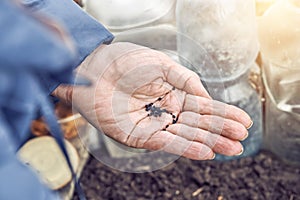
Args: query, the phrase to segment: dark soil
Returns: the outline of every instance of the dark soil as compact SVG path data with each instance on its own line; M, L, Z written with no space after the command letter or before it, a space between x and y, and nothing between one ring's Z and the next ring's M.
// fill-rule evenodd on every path
M280 161L268 152L262 152L254 157L225 162L209 161L194 161L182 158L165 168L155 172L136 174L119 172L108 167L93 158L89 160L82 175L81 181L88 200L128 200L142 200L146 199L161 200L173 199L176 200L190 199L209 200L271 200L300 200L300 168L286 165ZM131 163L128 158L121 161ZM75 193L73 200L78 199ZM117 163L121 159L116 159Z

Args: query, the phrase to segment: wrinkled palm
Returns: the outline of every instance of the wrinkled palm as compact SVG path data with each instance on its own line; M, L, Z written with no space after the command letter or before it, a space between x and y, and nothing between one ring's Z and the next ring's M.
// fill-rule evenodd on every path
M61 98L73 103L77 110L96 127L115 140L132 147L154 150L162 150L179 155L198 160L212 159L216 153L227 155L239 155L243 149L239 141L245 139L248 134L246 127L251 126L251 119L245 112L233 106L212 100L202 85L199 78L196 74L174 62L167 56L159 52L143 47L127 43L116 43L108 46L102 46L92 53L78 68L78 74L85 76L93 82L92 87L83 87L61 86L53 93Z

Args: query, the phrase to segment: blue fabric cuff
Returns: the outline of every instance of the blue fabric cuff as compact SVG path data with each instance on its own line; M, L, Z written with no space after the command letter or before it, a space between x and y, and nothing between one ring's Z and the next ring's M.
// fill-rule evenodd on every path
M78 65L95 49L102 44L109 44L113 40L114 36L102 25L80 8L77 4L70 0L23 0L24 5L31 10L40 14L45 15L61 23L66 29L72 37L74 41L79 54L77 64Z
M69 34L73 40L76 48L78 52L78 57L74 64L73 69L79 65L83 60L99 46L102 44L110 44L114 37L106 28L85 12L80 8L77 4L70 0L23 0L23 4L29 9L33 12L39 14L43 15L60 22ZM42 81L47 87L49 94L60 84L63 83L56 80L55 77L47 76L40 74ZM67 76L72 76L69 74L64 74Z

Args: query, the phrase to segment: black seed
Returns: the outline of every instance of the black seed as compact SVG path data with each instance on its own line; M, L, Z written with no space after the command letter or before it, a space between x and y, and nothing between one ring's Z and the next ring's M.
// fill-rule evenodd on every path
M159 101L163 100L162 99L162 97L160 97L156 100Z
M175 90L177 88L173 87L172 90Z
M162 131L166 131L166 129L162 129Z
M170 112L165 109L162 109L159 107L154 106L153 103L151 103L145 106L146 110L145 108L146 111L150 111L150 114L147 115L150 116L161 117L162 115L162 113L166 113L170 114ZM176 118L175 114L173 117L174 118Z
M154 112L154 116L157 117L161 117L162 116L162 112Z
M166 125L166 130L169 126L170 125Z
M146 107L150 107L154 104L152 103L148 104L147 103Z
M151 103L145 106L145 110L147 111L151 110L153 103Z
M178 121L179 115L178 115L175 121L176 124Z

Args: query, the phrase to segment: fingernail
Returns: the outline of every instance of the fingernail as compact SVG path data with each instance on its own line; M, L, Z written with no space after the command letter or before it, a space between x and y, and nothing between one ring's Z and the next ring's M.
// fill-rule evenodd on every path
M213 158L212 156L211 160L214 160L216 156L215 152L214 154L213 152Z
M242 146L241 152L235 156L239 156L243 154L244 150L244 148Z
M248 138L249 134L249 132L247 130L246 136L242 139L240 140L242 141L246 140Z
M250 125L245 128L249 129L253 126L254 122L252 120L250 124Z

